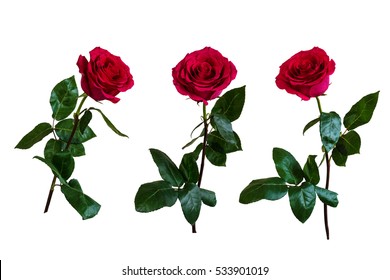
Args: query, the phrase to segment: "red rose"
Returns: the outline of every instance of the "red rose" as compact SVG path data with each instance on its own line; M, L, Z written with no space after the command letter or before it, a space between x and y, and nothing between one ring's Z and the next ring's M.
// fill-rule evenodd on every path
M276 79L277 88L284 89L291 94L295 94L305 100L322 95L328 89L329 83L329 76L335 72L335 63L333 60L329 60L329 57L323 49L316 47L307 51L301 51L294 55L280 66L280 71Z
M99 47L97 47L90 52L90 59L89 63L84 56L80 55L77 64L79 71L82 75L81 82L81 86L85 93L96 101L108 100L116 104L120 99L115 96L120 92L123 92L131 88L134 84L133 78L127 65L122 61L120 57L112 54L106 50Z
M209 47L205 47L204 49L192 52L186 55L183 60L178 63L172 70L173 82L176 88L180 94L188 96L194 101L203 102L207 105L207 101L217 98L221 93L231 82L236 77L237 71L233 63L226 58L222 56L220 52Z

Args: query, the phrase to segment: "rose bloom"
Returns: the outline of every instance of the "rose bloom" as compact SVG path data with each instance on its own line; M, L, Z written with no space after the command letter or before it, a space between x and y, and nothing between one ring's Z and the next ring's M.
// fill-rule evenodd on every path
M313 49L305 51L301 51L294 55L280 66L280 71L276 78L276 84L278 88L285 89L288 93L297 95L304 100L308 100L313 97L317 97L323 95L329 86L329 76L335 72L335 62L329 59L329 57L324 50L318 47L314 47Z
M193 100L198 102L202 102L207 106L209 100L217 98L221 93L231 82L236 77L237 71L233 63L231 62L218 51L210 47L205 47L204 49L195 51L186 55L172 70L173 83L180 94L187 96Z
M84 56L80 55L77 64L79 71L82 75L81 82L81 86L85 93L96 101L108 100L116 104L120 99L115 96L120 92L123 92L131 88L134 84L133 78L127 65L122 61L120 57L112 54L106 50L96 46L90 53L90 59L89 63Z

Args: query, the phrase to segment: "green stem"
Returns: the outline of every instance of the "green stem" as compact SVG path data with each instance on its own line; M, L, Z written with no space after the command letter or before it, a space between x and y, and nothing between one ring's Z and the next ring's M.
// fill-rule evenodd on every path
M326 168L326 178L325 189L329 190L330 172L330 160L328 152L325 150ZM324 223L326 235L327 240L329 240L329 230L328 215L327 206L324 202ZM319 97L316 97L316 99L319 111L320 111L320 115L323 113Z
M83 105L85 101L88 96L88 95L84 93L85 94L83 94L79 97L82 97L82 99L79 105L78 109L77 109L75 114L79 115Z
M82 94L84 95L81 95L82 99L75 113L74 112L74 117L73 128L64 150L67 150L69 147L77 130L78 125L79 121L79 117L82 106L88 96L86 94ZM48 212L55 186L57 177L54 174L52 181L47 199L44 211L44 213Z
M316 97L317 104L321 115L322 111L323 113L322 109L319 97Z
M200 172L199 171L198 187L200 188L203 176L205 162L206 148L208 132L208 126L207 117L206 106L203 102L203 119L204 129L203 144L201 157ZM192 233L196 233L196 225L195 222L192 226Z

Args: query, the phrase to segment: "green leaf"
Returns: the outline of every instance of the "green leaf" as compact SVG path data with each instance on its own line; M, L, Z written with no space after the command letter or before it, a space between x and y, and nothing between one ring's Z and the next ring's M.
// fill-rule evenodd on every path
M199 175L198 165L197 164L196 159L193 153L188 153L184 155L183 156L183 157L179 167L179 169L184 176L186 181L188 182L197 183Z
M215 192L211 191L206 189L200 188L201 201L206 205L212 207L214 207L215 206L217 202Z
M52 159L55 154L60 152L62 149L62 141L53 139L50 139L46 144L44 151L44 158L47 160L51 162Z
M52 117L58 121L63 119L67 117L72 113L75 108L77 104L78 96L78 90L76 82L74 76L66 79L57 84L53 89L51 93L50 99L50 103L52 108Z
M293 213L298 220L303 223L310 217L315 206L316 198L315 186L307 182L303 182L301 186L297 187L291 187L288 191L290 203L291 208Z
M336 146L340 153L347 156L355 154L360 153L361 141L359 134L356 131L352 130L346 134L341 136Z
M25 135L15 147L15 148L22 149L28 149L48 135L53 131L52 126L48 123L44 122L39 124L33 128L30 132Z
M65 150L66 144L67 143L61 140L50 139L47 143L45 147L44 154L45 159L51 160L54 154ZM76 157L85 155L85 150L83 145L81 144L70 144L68 149L73 157Z
M329 113L321 113L320 120L320 132L322 143L325 148L326 151L328 152L333 149L337 142L340 136L341 124L341 120L339 115L335 112L331 112Z
M182 210L185 217L188 222L192 225L196 222L199 216L201 208L202 201L201 200L201 193L199 188L196 184L192 183L186 183L183 189L180 189L179 192L178 197L180 201Z
M202 136L199 136L195 138L190 141L181 148L184 149L190 146L194 143L196 143L194 142Z
M85 149L83 145L84 144L70 144L69 146L69 150L71 153L73 157L85 156ZM63 142L63 148L65 148L66 144L67 143Z
M184 149L188 147L194 143L195 141L199 139L199 138L204 136L204 131L205 133L204 127L203 129L199 136L198 136L194 138L189 142L182 147L182 149ZM202 126L203 122L202 122L196 126L191 133L191 138L193 133L201 124Z
M128 137L127 135L119 131L107 117L107 116L103 114L103 112L99 109L90 107L89 110L93 110L98 111L101 115L103 119L109 128L118 135L124 137Z
M192 153L196 161L197 160L198 160L200 154L203 148L203 144L201 143L197 145L197 146Z
M233 131L231 122L230 121L226 116L218 114L214 114L211 119L211 123L213 127L217 130L223 139L227 142L231 144L236 145L236 139Z
M73 128L73 119L66 119L57 123L55 127L55 131L57 135L62 141L67 142L68 142L69 138L70 138ZM83 143L95 137L97 137L96 136L92 129L88 126L84 129L84 133L81 133L78 126L71 142L73 144L78 144Z
M241 114L245 101L245 86L233 89L227 92L218 99L211 111L211 115L219 114L225 116L232 122L239 118Z
M337 196L338 194L332 191L322 188L316 186L315 189L316 193L319 198L323 203L332 207L337 207L338 204L338 200Z
M61 175L60 173L52 163L44 158L37 156L33 158L35 158L43 162L50 167L55 176L60 180L61 184L61 190L65 195L66 198L75 209L82 215L83 219L87 219L92 217L96 215L101 206L92 199L86 195L82 193L81 188L76 179L70 180L69 185L67 182ZM73 202L76 206L76 207L72 204Z
M346 166L346 162L349 156L342 154L338 149L336 144L336 149L335 147L332 151L332 158L336 165L339 166Z
M360 153L361 140L359 135L356 131L352 130L346 134L341 136L332 152L332 158L336 165L339 166L346 166L346 161L347 163L348 156L358 153Z
M79 122L79 129L81 133L82 135L89 124L92 118L92 113L88 110L86 111L85 111Z
M47 165L52 171L55 176L59 179L61 183L65 185L68 184L67 182L62 176L55 166L48 160L39 156L34 156L33 158L37 159L41 161Z
M54 154L52 157L51 161L63 178L66 180L70 177L73 172L75 165L75 163L70 151L61 151L59 152Z
M303 130L303 134L305 134L306 131L310 128L316 124L320 121L320 117L317 118L311 121L305 126Z
M302 168L293 156L287 151L280 148L273 148L273 160L275 164L276 169L280 177L285 180L286 183L298 185L303 179L304 174Z
M166 154L159 150L155 149L150 149L150 152L154 161L157 166L162 179L167 182L173 186L180 187L184 182L185 181L179 169L175 164Z
M306 181L311 183L314 185L318 184L320 180L320 177L318 167L315 160L316 156L314 155L309 155L303 169L304 175Z
M69 181L69 185L61 185L61 191L64 195L67 200L76 211L81 215L83 220L91 218L97 215L101 207L102 206L90 197L88 195L84 194L79 183L77 179L73 179Z
M243 150L242 149L241 144L241 141L238 135L233 131L235 139L235 144L232 144L228 142L222 137L218 131L212 131L212 132L208 134L207 141L207 143L211 146L218 146L222 148L225 153L230 153Z
M197 125L195 127L191 132L190 136L192 137L192 136L196 129L197 129L201 126L204 125L204 121L201 122ZM204 135L204 127L200 135L198 136L200 137Z
M345 116L343 120L344 125L349 131L356 128L367 123L371 120L372 116L377 104L379 93L379 91L365 96L352 106L349 112Z
M227 157L226 154L220 146L216 145L207 145L206 148L206 157L210 162L212 164L216 166L226 166L226 161Z
M270 177L272 178L267 178L254 180L242 191L240 195L239 202L243 204L247 204L255 202L264 199L273 201L280 199L286 195L288 188L284 180L278 177Z
M174 205L178 197L178 192L174 190L168 182L164 181L156 181L141 185L136 194L135 199L135 207L136 211L145 213L154 211L164 207L170 207Z

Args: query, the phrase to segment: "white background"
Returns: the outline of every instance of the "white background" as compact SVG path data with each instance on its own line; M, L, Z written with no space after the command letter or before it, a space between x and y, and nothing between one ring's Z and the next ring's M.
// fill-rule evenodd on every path
M116 1L0 1L1 94L0 197L0 255L3 279L149 279L153 277L122 276L122 268L144 266L149 268L176 267L214 269L218 266L267 266L271 269L265 279L388 279L390 191L388 172L389 74L388 12L383 1ZM178 204L147 215L135 212L133 200L140 184L160 179L148 150L153 147L163 150L178 164L184 151L180 148L190 140L190 131L200 121L201 109L196 103L177 93L172 83L171 69L188 53L210 45L230 59L239 71L229 89L246 85L246 103L241 118L233 124L242 141L243 151L228 155L227 167L221 168L206 164L203 186L216 191L218 202L215 208L203 207L197 224L198 234L192 234ZM322 47L337 64L326 97L321 98L324 111L336 111L342 116L364 95L381 90L377 109L370 123L357 129L362 139L361 154L350 157L345 168L333 166L330 187L339 194L339 207L329 210L331 240L326 241L323 224L322 204L318 202L310 219L304 225L294 218L287 197L275 202L263 201L249 205L241 205L238 201L239 193L251 180L276 175L272 159L272 147L281 147L290 151L303 164L308 154L321 154L317 127L302 135L304 125L319 114L314 100L306 102L277 88L274 82L280 64L298 51L310 49L315 46ZM76 63L79 54L89 57L89 51L98 45L121 57L130 67L136 84L129 92L119 94L121 101L117 104L88 100L86 105L100 108L129 139L114 135L96 113L91 125L98 137L85 144L87 156L76 160L75 176L86 192L103 206L95 218L83 221L56 188L49 212L42 214L52 176L48 168L32 156L43 154L44 141L26 151L13 149L18 141L39 122L50 121L49 95L55 83L74 74L79 83L80 77ZM210 273L206 276L181 278L200 279L218 279ZM259 275L243 277L237 279L260 279ZM153 279L169 279L160 276Z

